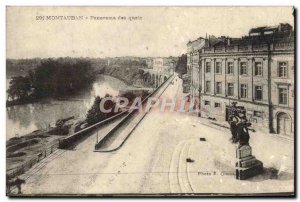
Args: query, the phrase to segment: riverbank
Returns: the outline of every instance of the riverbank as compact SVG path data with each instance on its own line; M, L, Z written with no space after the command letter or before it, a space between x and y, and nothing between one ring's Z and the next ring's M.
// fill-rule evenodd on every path
M78 131L82 130L88 126L86 119L84 119L72 116L67 118L57 120L54 127L49 125L47 129L39 130L34 131L28 134L18 137L13 137L6 141L6 147L7 171L8 177L15 177L21 174L25 171L32 167L35 163L53 152L58 148L58 144L60 139L73 134ZM146 96L142 93L145 91L131 91L133 95L138 96ZM123 91L119 91L120 94Z
M120 80L131 86L140 87L146 87L143 78L144 74L143 70L140 69L145 68L142 64L136 63L138 64L134 64L129 62L114 61L114 62L108 65L99 66L95 67L97 73L106 75L111 76Z
M92 105L96 96L104 97L106 93L116 97L129 91L138 96L144 89L151 91L151 88L139 88L132 85L128 85L128 82L119 79L113 76L109 76L105 74L98 74L96 77L96 81L87 89L79 91L76 95L63 97L51 98L36 101L31 103L27 102L24 104L19 103L13 106L7 106L7 138L6 145L7 173L9 174L14 170L21 167L29 161L29 166L35 163L39 155L45 156L57 149L59 140L60 139L72 134L77 131L81 130L87 126L85 120L87 112ZM56 126L57 122L71 116L74 118L65 123L66 127L64 132Z
M74 133L75 126L80 124L81 122L73 117L69 117L69 118L57 120L57 121L54 127L50 127L46 129L42 130L37 130L30 133L26 135L19 137L13 137L6 141L6 167L8 175L15 175L14 171L18 168L23 167L26 162L31 162L32 160L46 155L47 150L51 150L51 153L58 148L58 140L73 133Z

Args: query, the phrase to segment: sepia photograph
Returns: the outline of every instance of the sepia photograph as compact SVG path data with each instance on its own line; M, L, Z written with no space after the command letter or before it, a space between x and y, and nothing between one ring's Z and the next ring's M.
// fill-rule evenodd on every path
M6 197L84 197L88 196L103 197L107 196L126 197L130 196L161 197L278 196L295 197L296 113L295 61L296 43L295 7L291 6L238 6L217 7L213 6L11 6L6 6L6 82L5 95L6 131Z

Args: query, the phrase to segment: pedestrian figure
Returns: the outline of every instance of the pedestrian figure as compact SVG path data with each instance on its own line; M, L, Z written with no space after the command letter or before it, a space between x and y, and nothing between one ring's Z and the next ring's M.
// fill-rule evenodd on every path
M16 186L18 190L18 194L21 194L22 193L21 188L22 184L26 183L25 182L25 180L18 178L14 179L16 180L10 180L8 177L6 180L6 189L7 187L6 193L9 194L11 190L12 185L13 186Z
M21 194L22 193L21 190L22 183L23 185L25 182L25 180L18 178L15 180L15 186L16 186L18 190L18 194Z
M230 121L229 121L231 133L232 134L232 138L231 139L232 143L237 143L238 141L237 129L237 125L239 122L239 121L238 117L232 117Z

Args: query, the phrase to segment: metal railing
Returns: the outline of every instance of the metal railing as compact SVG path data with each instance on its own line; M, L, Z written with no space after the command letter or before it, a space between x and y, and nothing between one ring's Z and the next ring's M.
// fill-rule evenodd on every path
M47 147L41 151L29 160L26 161L20 165L14 168L7 170L8 179L9 178L13 178L15 177L23 174L31 168L37 163L54 152L54 151L58 149L59 144L58 140L57 142Z
M59 148L62 149L66 149L72 146L81 139L85 137L86 137L86 135L95 129L96 129L122 116L128 113L128 109L127 111L122 112L115 115L111 117L97 123L75 133L71 135L66 137L59 140Z

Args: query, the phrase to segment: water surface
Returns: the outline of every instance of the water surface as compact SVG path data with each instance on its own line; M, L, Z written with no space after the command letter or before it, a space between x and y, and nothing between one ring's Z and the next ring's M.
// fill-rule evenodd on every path
M12 106L6 108L7 124L6 123L7 129L6 140L13 137L17 136L21 136L32 132L36 130L42 129L46 129L49 125L53 126L58 119L66 118L71 116L75 116L77 118L84 118L88 110L92 105L96 96L103 97L107 93L113 96L117 96L119 91L132 88L122 81L115 78L109 76L99 75L93 84L91 88L86 90L82 91L76 96L59 99L47 99L36 103ZM9 79L7 79L7 89L8 87Z

